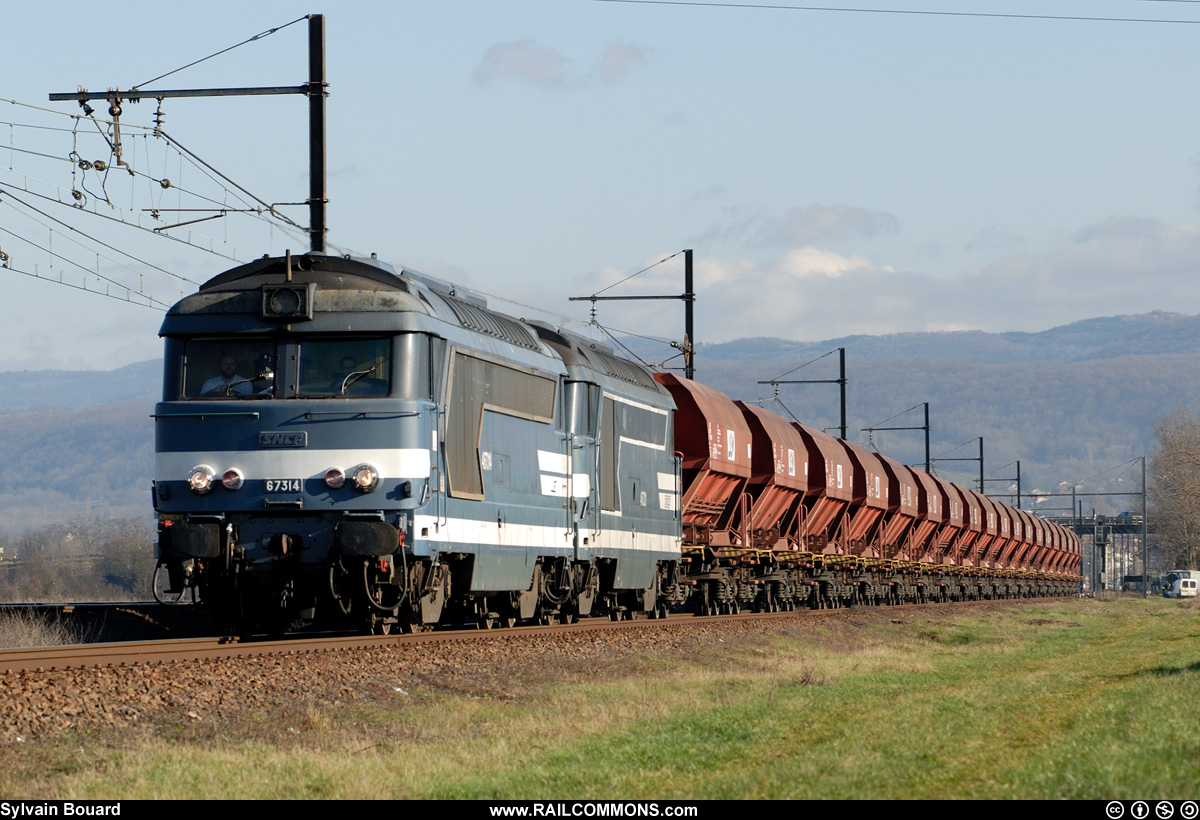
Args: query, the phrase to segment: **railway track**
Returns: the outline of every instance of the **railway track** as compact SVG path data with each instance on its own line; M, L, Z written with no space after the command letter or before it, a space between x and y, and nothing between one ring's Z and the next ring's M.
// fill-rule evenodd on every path
M591 619L568 625L522 626L499 630L472 628L377 636L335 634L311 635L300 634L280 640L246 640L225 636L154 640L33 648L0 649L0 673L30 673L77 669L127 667L170 663L335 652L360 649L503 639L537 639L556 635L682 627L688 625L715 625L760 620L836 617L850 612L878 610L900 614L987 604L1002 604L1006 601L968 601L950 603L906 604L882 608L866 607L729 615L699 616L688 614L673 614L666 619L638 619L630 621ZM1012 599L1013 603L1038 599Z

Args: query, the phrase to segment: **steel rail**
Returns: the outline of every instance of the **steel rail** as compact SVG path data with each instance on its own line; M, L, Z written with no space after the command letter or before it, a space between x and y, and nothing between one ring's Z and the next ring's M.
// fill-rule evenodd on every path
M747 620L826 617L878 610L882 612L929 611L930 607L961 607L976 604L1014 603L1041 599L1015 598L937 603L842 607L827 609L764 613L743 612L737 615L698 616L687 614L674 614L665 619L640 618L632 620L613 621L596 618L570 625L526 626L498 629L471 629L422 632L382 636L340 635L245 641L229 637L197 638L32 648L0 649L0 674L37 673L73 669L124 667L284 655L299 655L394 646L502 639L533 639L560 634L635 629L722 625Z

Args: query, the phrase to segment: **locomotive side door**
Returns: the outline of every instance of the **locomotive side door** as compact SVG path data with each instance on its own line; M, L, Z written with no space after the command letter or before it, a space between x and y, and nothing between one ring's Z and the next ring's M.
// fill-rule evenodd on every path
M599 527L599 514L596 501L598 481L597 433L601 390L598 385L585 382L567 382L565 392L567 428L565 438L567 461L570 466L569 477L570 492L567 507L574 560L588 560L591 544L594 540L594 533Z

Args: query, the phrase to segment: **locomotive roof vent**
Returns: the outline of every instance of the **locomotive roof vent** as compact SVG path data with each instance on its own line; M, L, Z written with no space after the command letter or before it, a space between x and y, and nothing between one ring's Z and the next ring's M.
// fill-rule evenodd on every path
M261 319L287 321L304 321L313 319L313 305L316 287L316 283L295 282L282 285L262 285L262 292Z
M646 370L629 361L601 351L597 349L593 353L601 362L608 375L621 380L653 390L657 390L655 381Z
M403 274L408 277L419 282L440 295L449 296L480 308L487 309L487 300L481 295L456 285L404 266Z
M442 299L451 309L463 327L496 337L518 346L537 351L539 347L528 329L519 322L506 316L476 306L448 295L441 295Z

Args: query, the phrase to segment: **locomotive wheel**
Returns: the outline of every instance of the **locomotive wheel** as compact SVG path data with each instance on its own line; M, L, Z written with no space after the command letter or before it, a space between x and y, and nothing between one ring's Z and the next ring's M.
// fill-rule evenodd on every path
M479 611L476 615L476 623L479 629L489 630L498 628L500 620L498 613L484 611Z
M500 612L496 611L491 607L494 601L487 598L475 599L474 608L474 612L475 622L478 628L487 630L499 628L502 624L502 616ZM501 609L504 607L496 607L496 609Z

